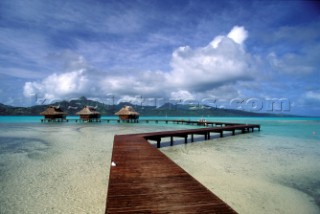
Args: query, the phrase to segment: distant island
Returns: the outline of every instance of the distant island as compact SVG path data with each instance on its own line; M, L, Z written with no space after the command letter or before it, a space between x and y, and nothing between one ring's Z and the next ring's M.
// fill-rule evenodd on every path
M37 116L49 106L51 105L55 106L59 106L69 115L76 115L76 112L80 111L84 106L92 106L96 108L103 116L114 116L115 112L116 112L124 106L128 105L133 106L136 111L140 113L140 116L178 116L201 117L224 116L230 117L239 116L244 116L255 117L262 116L266 117L283 116L291 116L289 115L277 114L261 113L244 111L240 110L230 109L215 108L210 106L202 105L192 105L180 104L166 103L161 106L148 106L140 105L124 102L112 105L103 103L85 98L86 97L82 97L76 100L56 102L49 105L37 105L29 107L17 107L6 105L0 103L0 116L16 116L20 115L27 116Z

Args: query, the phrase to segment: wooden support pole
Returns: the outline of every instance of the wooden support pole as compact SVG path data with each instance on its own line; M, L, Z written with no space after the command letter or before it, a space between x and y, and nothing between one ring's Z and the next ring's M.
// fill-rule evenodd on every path
M191 142L194 142L194 134L191 134Z
M209 140L211 136L210 137L210 132L207 132L208 138Z
M170 145L173 146L173 136L170 136Z
M223 137L223 131L221 129L220 133L220 137Z
M157 141L157 148L161 148L160 147L161 138L158 138Z
M187 144L187 138L188 136L186 134L185 139L185 144Z
M235 129L232 130L232 135L235 135Z

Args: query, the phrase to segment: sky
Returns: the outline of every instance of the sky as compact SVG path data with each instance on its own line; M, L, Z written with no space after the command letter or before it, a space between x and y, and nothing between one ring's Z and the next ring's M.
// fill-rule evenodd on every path
M57 0L53 1L33 0L0 0L0 103L16 106L28 106L38 104L48 104L58 100L74 99L82 96L108 103L114 98L117 102L123 101L142 102L146 104L166 102L201 104L222 108L233 108L243 110L316 116L320 116L320 4L316 1L302 1L294 0L270 1L170 0Z

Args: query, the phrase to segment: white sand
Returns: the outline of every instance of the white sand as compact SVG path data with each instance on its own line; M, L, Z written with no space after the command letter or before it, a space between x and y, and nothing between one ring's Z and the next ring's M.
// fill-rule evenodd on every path
M305 169L307 165L311 161L312 157L303 161L299 160L299 156L295 154L285 154L281 151L271 151L265 148L259 148L263 142L263 138L255 137L247 135L232 137L185 145L179 145L175 147L168 147L161 149L168 156L218 196L240 213L295 213L299 214L304 213L320 213L319 209L316 205L313 198L302 192L281 184L277 181L277 177L290 176L294 177L297 172ZM283 139L273 138L274 142L282 141Z
M11 128L9 132L1 132L0 136L13 138L24 141L21 145L20 152L7 152L0 155L0 169L4 170L5 175L1 175L0 180L0 188L1 190L0 201L1 206L0 213L11 214L22 213L27 214L42 213L50 213L54 214L59 213L104 213L105 209L109 174L110 164L114 134L145 132L155 131L149 124L142 125L136 124L81 124L77 125L73 124L42 124L31 127L26 127L20 126ZM160 129L170 129L170 127L163 127L159 126Z
M112 146L112 139L113 135L109 132L102 136L96 129L89 127L83 127L80 132L76 132L73 127L50 127L49 129L37 128L31 132L16 132L15 136L28 137L36 139L43 139L50 144L46 146L36 141L33 143L27 142L25 147L30 147L27 152L9 154L1 157L2 161L11 162L12 165L8 167L11 174L5 182L1 198L5 200L4 205L0 210L5 213L103 213L107 190L107 183ZM36 149L44 147L49 147L41 152Z

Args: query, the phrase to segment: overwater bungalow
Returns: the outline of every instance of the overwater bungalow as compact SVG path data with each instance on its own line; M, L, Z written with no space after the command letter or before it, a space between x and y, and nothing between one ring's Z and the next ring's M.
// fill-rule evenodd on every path
M44 119L41 120L42 122L47 121L49 122L54 121L61 122L67 119L66 118L67 113L63 112L63 110L59 107L61 106L48 106L48 108L44 111L39 114L44 116Z
M124 107L114 114L117 115L118 115L121 120L138 120L139 118L139 113L134 110L132 106L126 106Z
M101 114L97 111L95 110L97 109L91 106L85 106L82 110L76 113L78 115L80 115L80 120L83 121L94 122L92 121L100 122Z

